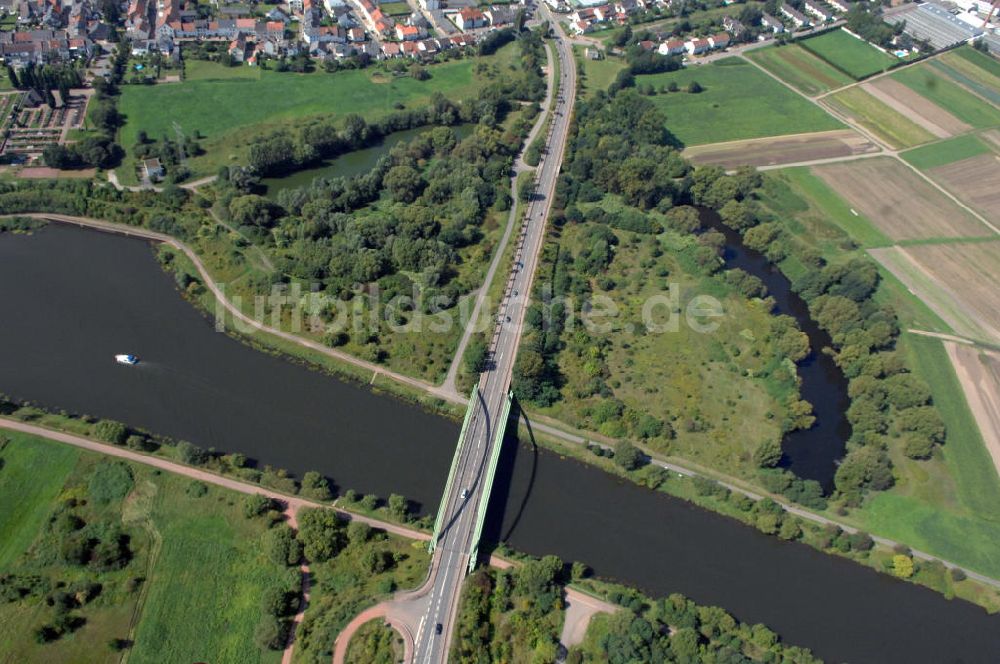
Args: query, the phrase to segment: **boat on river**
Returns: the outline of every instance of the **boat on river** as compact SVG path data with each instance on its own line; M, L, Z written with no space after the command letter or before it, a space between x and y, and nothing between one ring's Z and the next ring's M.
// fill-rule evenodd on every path
M139 359L137 356L130 354L116 354L115 357L115 361L120 364L129 365L135 365L139 363Z

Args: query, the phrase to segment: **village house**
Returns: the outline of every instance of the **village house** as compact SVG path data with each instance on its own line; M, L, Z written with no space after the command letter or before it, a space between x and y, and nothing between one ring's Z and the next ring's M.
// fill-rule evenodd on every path
M424 36L420 28L413 26L398 24L395 26L396 36L399 41L414 41L419 39Z
M807 13L811 14L822 21L830 21L834 19L834 14L824 3L816 0L805 0L803 5Z
M856 3L849 0L828 0L828 4L838 11L845 13L849 12Z
M730 34L723 32L711 36L707 39L712 49L722 49L727 48L731 42Z
M775 34L781 33L785 31L785 26L780 20L768 14L764 13L761 17L761 26L769 30Z
M797 28L807 27L811 24L808 18L789 4L786 3L781 6L781 11L782 15L789 19Z
M697 38L687 41L685 44L685 48L689 54L695 55L707 52L711 47L710 42L705 39Z
M660 44L657 50L659 54L667 56L683 55L686 49L684 41L680 40L669 40Z
M485 26L487 22L482 11L476 8L467 7L460 10L455 16L455 23L458 28L463 31Z
M722 24L724 29L731 34L735 41L742 41L745 39L748 32L746 28L742 22L730 16L724 16Z

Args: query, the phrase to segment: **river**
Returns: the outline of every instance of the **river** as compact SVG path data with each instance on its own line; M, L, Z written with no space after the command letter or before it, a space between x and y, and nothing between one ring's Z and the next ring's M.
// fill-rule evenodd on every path
M723 224L717 213L709 209L701 209L701 219L707 226L722 233L727 240L723 258L727 268L739 268L760 278L775 301L775 313L792 316L808 338L811 351L798 365L801 398L812 404L816 422L810 429L793 431L785 435L782 441L783 458L781 465L801 478L817 480L827 493L832 491L837 462L844 456L847 439L851 436L851 427L845 413L849 405L848 382L833 358L821 350L832 346L832 339L811 317L806 302L791 287L789 280L762 254L745 246L739 233Z
M147 242L52 224L31 236L0 235L0 293L5 308L0 330L0 391L54 408L113 418L163 434L226 451L240 451L260 461L300 473L313 468L333 478L340 487L381 494L402 493L430 512L436 509L458 433L457 424L285 360L259 352L214 330L211 322L178 296L171 277L160 269ZM526 552L583 561L604 576L633 584L655 595L679 591L700 602L723 606L745 621L766 623L791 643L806 646L830 661L873 662L995 662L1000 654L1000 617L987 615L983 610L800 545L782 542L732 520L620 480L593 467L523 444L508 446L499 473L488 533ZM121 352L137 353L145 361L133 369L114 364L111 356Z

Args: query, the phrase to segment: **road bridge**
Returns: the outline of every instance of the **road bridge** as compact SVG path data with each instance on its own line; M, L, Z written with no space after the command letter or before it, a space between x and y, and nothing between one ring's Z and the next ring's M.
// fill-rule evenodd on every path
M489 343L489 362L472 394L436 522L431 547L434 554L428 583L417 601L422 614L417 629L414 660L422 664L438 664L446 661L458 610L462 580L476 565L479 541L489 501L491 487L512 402L510 387L512 373L524 324L525 313L544 238L545 227L564 153L576 89L576 67L569 40L553 20L556 38L552 41L559 64L559 76L554 85L553 100L549 108L552 116L544 150L535 174L535 192L525 206L523 223L516 242L510 273L499 305L495 328ZM543 7L543 15L552 18Z

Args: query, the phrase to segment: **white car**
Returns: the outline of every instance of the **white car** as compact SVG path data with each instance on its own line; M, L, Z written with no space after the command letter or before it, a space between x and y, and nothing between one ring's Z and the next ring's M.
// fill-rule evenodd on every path
M468 489L463 488L459 496L463 499L467 498L469 493Z

